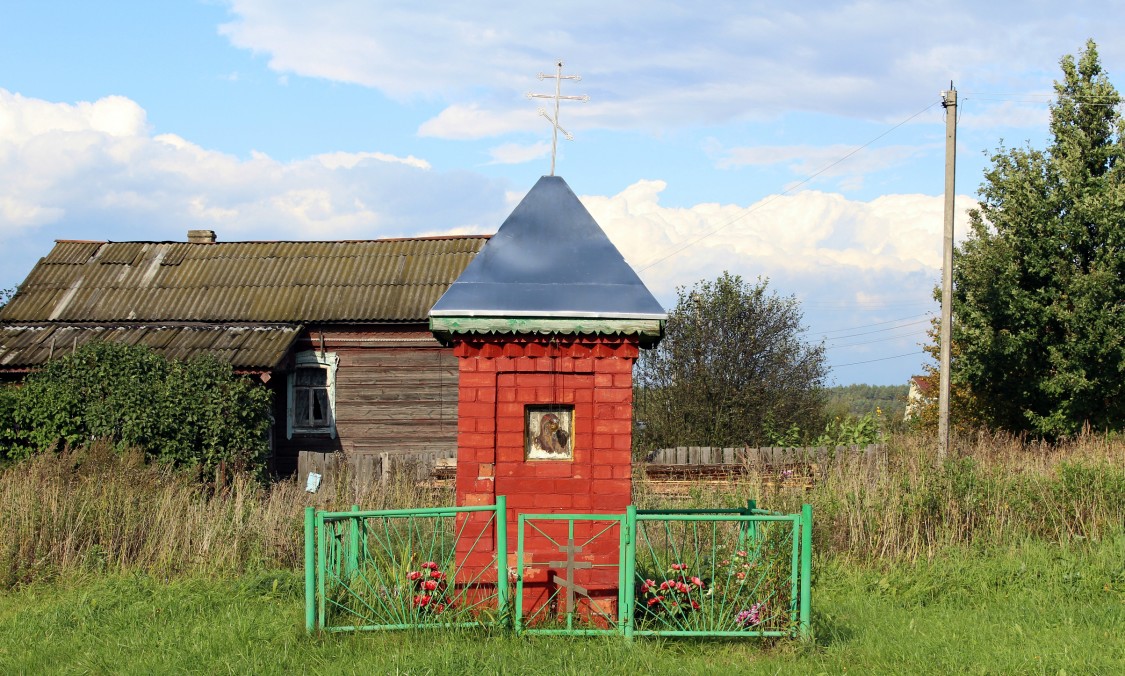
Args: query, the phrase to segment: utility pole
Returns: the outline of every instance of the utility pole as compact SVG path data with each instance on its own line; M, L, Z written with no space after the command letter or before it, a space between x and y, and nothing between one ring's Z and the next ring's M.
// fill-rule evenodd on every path
M940 330L939 415L939 459L944 461L950 454L950 427L949 423L951 380L952 284L954 228L955 168L956 156L957 93L951 81L949 90L942 92L942 102L946 117L946 146L944 224L942 271L942 292Z

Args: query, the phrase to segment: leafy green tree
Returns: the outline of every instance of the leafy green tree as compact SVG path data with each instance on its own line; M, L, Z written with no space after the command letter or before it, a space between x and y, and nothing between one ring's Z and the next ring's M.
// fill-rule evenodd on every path
M955 348L952 376L981 408L978 413L993 426L1014 431L1029 431L1050 439L1076 433L1087 423L1097 429L1119 429L1125 421L1125 192L1125 128L1117 108L1121 99L1100 65L1095 43L1090 40L1080 57L1066 56L1061 60L1062 80L1055 83L1056 99L1050 110L1051 140L1046 150L998 148L979 191L980 207L971 211L971 232L954 260Z
M6 288L0 289L0 309L3 309L9 301L16 293L18 291L18 287L12 287L10 288Z
M810 344L803 339L802 313L796 298L779 296L769 290L767 279L751 284L725 271L716 281L701 281L690 289L680 288L677 306L670 312L663 341L655 349L642 352L636 371L637 394L635 415L642 424L637 434L638 450L684 445L734 446L768 444L781 437L789 441L822 422L822 388L827 373L823 344Z
M79 446L94 440L108 440L119 448L141 448L149 458L176 465L196 465L208 471L222 463L232 470L260 470L267 450L271 410L270 391L234 374L230 364L206 355L185 361L169 360L144 347L110 343L92 343L51 362L29 376L23 386L6 391L0 401L0 435L10 459L63 446Z

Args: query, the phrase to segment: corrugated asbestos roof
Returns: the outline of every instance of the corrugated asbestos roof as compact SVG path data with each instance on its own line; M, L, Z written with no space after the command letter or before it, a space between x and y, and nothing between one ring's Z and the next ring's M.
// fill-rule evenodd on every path
M36 265L14 298L0 312L0 324L50 322L234 322L281 323L336 322L424 322L431 307L483 247L488 236L326 242L85 242L61 241Z
M432 308L430 317L525 317L665 320L667 314L563 179L557 176L544 176L538 181L477 256Z
M302 329L301 325L215 326L154 326L150 325L76 326L53 324L34 325L0 325L0 369L17 369L34 367L90 342L105 341L147 346L170 358L184 360L206 352L231 363L234 368L244 370L269 369L279 363Z

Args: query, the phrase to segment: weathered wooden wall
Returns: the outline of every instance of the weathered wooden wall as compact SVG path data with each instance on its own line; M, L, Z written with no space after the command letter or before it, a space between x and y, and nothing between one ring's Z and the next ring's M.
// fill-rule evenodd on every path
M303 451L299 453L297 476L300 486L306 486L309 473L314 471L321 476L321 486L319 492L335 492L335 484L343 479L352 480L350 485L363 488L376 484L385 484L397 475L407 475L418 481L429 481L436 472L445 471L452 478L450 469L456 466L456 450L438 451L380 452L360 451L348 453Z
M378 476L380 471L369 468L381 454L445 457L456 453L458 384L457 363L451 349L442 347L424 327L395 327L382 329L367 327L362 330L342 328L309 329L292 351L322 348L339 356L335 388L336 437L294 434L292 439L286 439L286 398L285 375L274 378L275 401L274 466L279 474L288 474L298 469L299 457L302 451L322 454L340 452L355 459L347 460L348 465L364 475Z

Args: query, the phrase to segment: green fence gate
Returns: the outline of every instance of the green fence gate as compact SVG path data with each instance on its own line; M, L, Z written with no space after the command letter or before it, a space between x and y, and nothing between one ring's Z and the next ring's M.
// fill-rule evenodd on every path
M439 627L490 626L508 625L509 586L506 577L500 577L507 551L504 497L498 497L496 506L369 511L327 512L305 509L306 623L307 630L350 631Z

